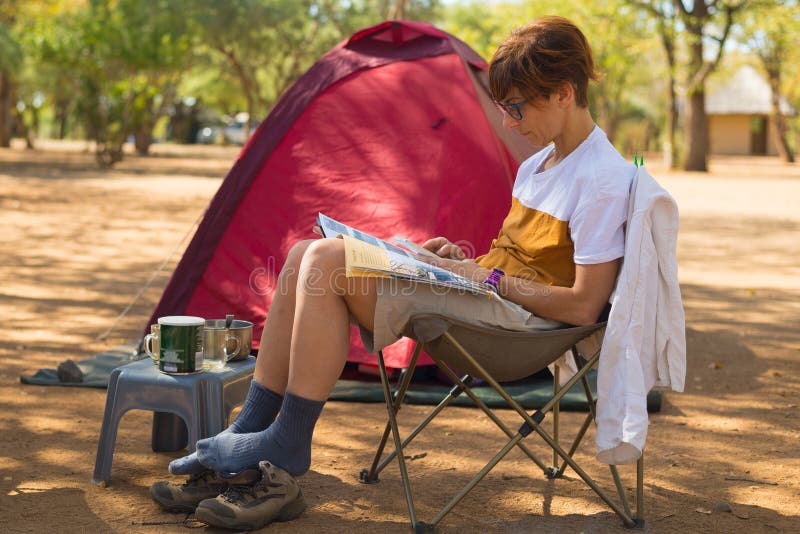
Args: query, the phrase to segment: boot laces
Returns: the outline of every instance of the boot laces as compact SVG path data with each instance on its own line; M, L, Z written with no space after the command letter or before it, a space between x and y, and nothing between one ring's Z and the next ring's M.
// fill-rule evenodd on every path
M188 487L195 486L201 483L210 483L212 478L216 477L215 476L214 472L209 470L198 473L190 475L189 479L183 484L184 487Z
M221 495L228 503L246 502L246 496L250 496L253 499L257 497L256 492L257 484L246 484L241 485L230 485L226 491Z

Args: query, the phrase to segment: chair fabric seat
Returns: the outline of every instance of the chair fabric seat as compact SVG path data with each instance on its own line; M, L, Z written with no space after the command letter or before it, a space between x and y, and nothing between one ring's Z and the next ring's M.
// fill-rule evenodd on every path
M424 344L426 352L436 359L440 359L456 370L475 376L481 374L463 356L443 333L448 332L472 355L495 380L504 382L522 379L542 370L583 339L605 326L605 322L587 326L559 328L555 330L528 332L510 331L492 327L469 324L462 321L433 314L422 314L413 317L403 334Z

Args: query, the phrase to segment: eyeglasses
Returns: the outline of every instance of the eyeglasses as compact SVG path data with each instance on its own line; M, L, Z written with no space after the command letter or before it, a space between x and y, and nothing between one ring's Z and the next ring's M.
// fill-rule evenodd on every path
M495 101L495 104L504 112L509 115L512 119L517 120L522 120L523 114L522 116L521 107L526 104L527 100L523 100L513 103L504 103L499 101Z

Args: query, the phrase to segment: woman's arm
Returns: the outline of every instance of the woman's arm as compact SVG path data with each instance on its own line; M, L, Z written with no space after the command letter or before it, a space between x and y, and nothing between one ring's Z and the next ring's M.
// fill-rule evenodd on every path
M608 302L622 261L618 259L609 262L587 265L576 265L576 276L574 285L570 287L550 286L519 278L504 276L500 283L500 295L507 299L520 305L538 316L578 326L594 324Z
M518 304L537 316L579 326L594 324L608 301L614 286L621 260L617 259L609 262L589 265L576 265L576 276L574 285L570 287L551 286L520 278L508 276L502 277L499 286L500 296ZM483 282L491 271L472 261L459 261L443 259L431 262L467 278Z

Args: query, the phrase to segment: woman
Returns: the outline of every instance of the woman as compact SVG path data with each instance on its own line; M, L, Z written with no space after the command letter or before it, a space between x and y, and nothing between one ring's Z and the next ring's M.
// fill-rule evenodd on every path
M196 453L170 463L170 473L192 475L184 485L162 482L151 487L151 496L168 510L196 510L196 517L213 525L232 528L257 528L276 520L290 520L304 511L305 502L295 479L310 468L312 432L325 402L344 366L349 346L349 325L352 318L361 326L365 346L375 351L397 340L410 315L432 311L464 320L518 330L555 328L563 323L581 325L594 323L611 295L624 248L623 226L626 218L628 191L635 167L625 162L595 124L588 109L587 87L597 77L590 48L581 31L563 17L545 17L513 33L496 51L489 70L490 90L504 114L504 125L519 132L535 146L548 146L521 164L514 187L511 209L488 253L474 260L464 260L462 250L442 236L429 240L423 246L439 255L437 264L476 281L484 281L496 289L497 298L433 291L427 284L396 292L384 279L366 278L355 284L345 278L345 254L342 240L326 239L300 242L293 247L281 272L278 286L289 290L274 296L263 333L253 381L241 413L230 427L217 436L198 441ZM236 479L221 478L225 473L239 473Z

